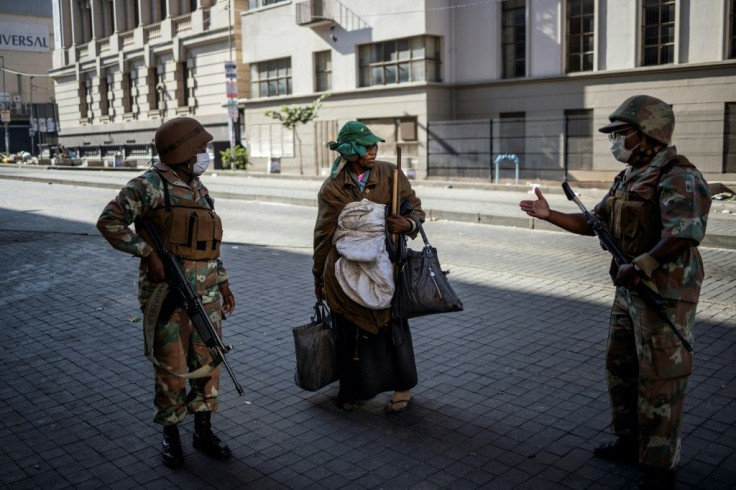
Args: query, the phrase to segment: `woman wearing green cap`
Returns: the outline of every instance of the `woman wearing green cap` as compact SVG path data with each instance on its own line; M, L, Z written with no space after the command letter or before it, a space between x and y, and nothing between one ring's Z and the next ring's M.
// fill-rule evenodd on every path
M381 392L395 391L384 407L387 414L394 414L406 411L411 399L411 389L418 383L411 337L406 319L391 319L390 306L379 309L370 308L352 299L341 286L336 274L335 265L341 255L333 241L339 217L347 205L365 200L391 208L394 174L398 176L399 202L404 202L405 216L387 213L385 224L388 232L416 236L417 226L409 216L424 220L421 204L405 175L392 164L376 160L379 142L386 141L373 134L364 124L357 121L349 121L340 129L337 142L330 142L330 148L340 153L333 164L331 174L320 189L318 197L318 216L315 224L313 266L317 301L325 300L330 308L335 329L340 387L337 402L340 407L348 410L356 408L358 401L371 399Z

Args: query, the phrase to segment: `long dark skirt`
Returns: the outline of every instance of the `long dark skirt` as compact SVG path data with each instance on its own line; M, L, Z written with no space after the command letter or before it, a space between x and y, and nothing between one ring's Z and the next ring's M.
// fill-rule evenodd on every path
M404 391L415 387L418 381L411 335L407 319L392 320L375 335L359 328L342 315L332 313L333 325L335 330L338 367L340 386L338 397L339 402L352 402L371 399L380 393L388 391Z

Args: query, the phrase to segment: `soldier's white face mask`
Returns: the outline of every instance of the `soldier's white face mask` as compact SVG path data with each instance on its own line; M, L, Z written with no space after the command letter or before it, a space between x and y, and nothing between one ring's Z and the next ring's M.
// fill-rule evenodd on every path
M632 133L627 136L621 134L617 134L614 138L611 139L611 145L610 150L615 159L620 162L624 163L628 163L634 150L640 145L640 143L631 149L626 149L625 142L627 138L631 136L636 133Z
M208 167L210 163L210 159L209 154L205 152L206 153L200 153L196 155L196 162L193 167L193 173L196 175L200 175L204 173Z

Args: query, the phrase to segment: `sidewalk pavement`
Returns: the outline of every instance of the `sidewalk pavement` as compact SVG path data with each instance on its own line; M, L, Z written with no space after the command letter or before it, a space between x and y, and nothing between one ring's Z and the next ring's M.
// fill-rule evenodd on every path
M630 489L640 474L636 467L614 464L592 457L592 448L611 438L603 356L612 291L607 275L608 259L594 239L511 227L471 226L445 221L432 222L432 236L466 309L462 312L418 318L410 321L419 377L410 411L391 419L381 412L387 393L346 414L333 405L336 384L309 394L293 384L294 356L290 329L307 321L313 304L310 235L303 236L306 246L223 244L223 255L238 309L224 324L224 341L236 347L227 357L247 394L238 398L229 379L223 376L221 404L212 421L217 433L230 444L234 457L224 462L211 460L191 447L191 416L181 425L186 467L171 471L159 462L160 429L153 424L151 364L143 357L140 316L136 298L137 262L113 249L97 234L44 231L79 229L78 223L34 212L34 231L18 231L2 225L23 220L29 213L0 208L0 323L4 329L0 360L0 487L15 489L97 488L288 489L354 488L415 489ZM736 487L736 305L734 301L736 250L704 248L703 255L709 275L698 307L695 365L686 396L682 460L677 476L678 488L730 489ZM288 186L287 180L264 179L257 188ZM226 184L251 192L251 181L221 180ZM125 182L131 173L116 176Z
M429 181L412 181L412 186L417 190L429 219L468 222L533 229L558 230L554 225L529 217L518 208L519 201L534 198L531 182L519 185L476 182ZM203 176L203 181L215 199L220 198L274 202L316 207L316 195L325 177L305 177L210 170ZM81 167L38 167L11 165L0 165L0 179L14 179L118 189L134 176L142 173L143 169L118 169L88 170ZM707 247L736 249L736 201L713 201L706 236L701 245ZM559 183L544 182L538 185L553 209L569 212L579 212L577 206L566 199ZM591 211L607 191L607 183L600 183L600 188L588 183L578 186L572 181L571 186L578 194L584 205Z

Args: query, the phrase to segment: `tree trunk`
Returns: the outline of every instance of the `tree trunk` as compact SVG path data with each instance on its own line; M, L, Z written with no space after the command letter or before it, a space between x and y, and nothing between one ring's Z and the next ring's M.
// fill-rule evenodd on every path
M297 140L297 147L299 162L300 175L304 175L302 158L301 141L296 127L294 127L294 133Z

